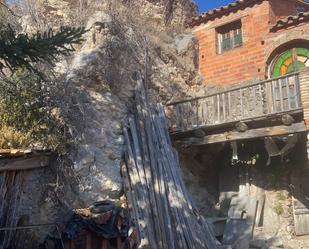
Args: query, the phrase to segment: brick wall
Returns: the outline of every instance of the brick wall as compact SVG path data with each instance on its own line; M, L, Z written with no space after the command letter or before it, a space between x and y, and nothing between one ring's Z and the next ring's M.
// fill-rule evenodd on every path
M304 11L309 11L309 7L305 4L300 3L299 1L283 0L271 0L270 3L271 9L270 13L272 18L271 19L272 22L276 22L277 20L290 15L297 15L297 8L301 7L304 8Z
M295 1L287 0L274 0L270 1L264 1L217 18L193 29L199 41L199 69L204 78L205 83L219 85L235 84L266 79L268 75L268 67L267 63L274 50L290 40L309 38L309 24L291 28L275 33L269 32L270 28L278 18L292 14L296 14L295 5ZM217 40L216 27L241 19L243 35L243 46L218 54L217 49Z

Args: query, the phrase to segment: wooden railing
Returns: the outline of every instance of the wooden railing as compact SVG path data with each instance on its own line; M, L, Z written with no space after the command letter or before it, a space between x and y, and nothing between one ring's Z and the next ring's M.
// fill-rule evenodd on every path
M184 131L203 126L209 126L231 122L246 120L281 113L285 113L301 109L301 104L299 82L299 76L297 72L284 76L263 81L249 85L236 88L201 97L171 103L166 106L167 111L172 113L170 126L171 130L178 131Z

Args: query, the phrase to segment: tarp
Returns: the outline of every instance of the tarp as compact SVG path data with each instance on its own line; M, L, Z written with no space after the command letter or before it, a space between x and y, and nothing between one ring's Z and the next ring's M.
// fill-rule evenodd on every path
M130 221L127 214L125 210L121 208L115 208L108 212L90 217L84 216L80 214L75 213L67 224L65 229L63 233L63 240L72 240L78 237L79 233L83 230L86 230L90 232L94 235L106 239L111 239L120 237L124 237L124 238L128 237L128 233L130 228ZM120 226L118 226L117 221L120 217L122 221ZM109 219L104 218L104 216L109 216ZM102 223L102 217L104 221Z

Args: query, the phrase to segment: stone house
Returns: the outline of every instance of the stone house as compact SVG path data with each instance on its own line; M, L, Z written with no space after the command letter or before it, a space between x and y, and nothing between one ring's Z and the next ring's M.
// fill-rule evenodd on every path
M198 41L199 53L199 70L206 86L215 86L219 91L203 96L182 100L168 104L167 109L173 116L170 126L172 139L177 143L190 147L198 146L200 158L217 145L223 146L232 145L233 157L237 158L237 152L246 142L248 147L253 147L260 143L259 152L267 150L269 155L283 155L285 148L295 148L295 158L305 157L301 164L302 170L296 171L296 160L291 163L293 173L291 179L280 181L286 183L287 187L282 187L292 196L290 204L293 208L293 221L296 235L309 235L309 193L308 178L309 172L306 160L306 139L308 133L309 121L309 3L301 0L238 0L228 5L206 12L195 18L190 22L190 26ZM245 194L250 196L255 191L249 188L259 187L266 196L265 206L271 206L271 194L267 189L267 182L256 184L258 176L251 166L252 173L245 173L250 176L244 183L239 180L237 175L232 181L239 183L238 195L244 190ZM276 138L278 143L289 140L281 150L274 153L269 150L269 138L274 146ZM220 194L228 194L220 189L220 184L226 182L225 178L219 178L215 184ZM264 213L264 229L268 229L273 221ZM210 159L202 162L204 168L208 167ZM218 152L220 157L225 157L227 152ZM266 160L262 164L274 166ZM262 209L264 200L260 199L259 202ZM283 160L277 163L284 168ZM307 157L309 154L309 145L307 141ZM233 177L229 171L225 176ZM265 209L271 212L273 208ZM193 167L191 162L189 169ZM293 190L288 186L294 186ZM215 165L217 169L221 166Z

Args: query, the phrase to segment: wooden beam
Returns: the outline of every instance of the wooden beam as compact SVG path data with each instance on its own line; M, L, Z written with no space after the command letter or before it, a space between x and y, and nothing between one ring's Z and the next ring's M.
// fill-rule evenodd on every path
M189 145L202 145L218 143L230 141L246 140L265 137L278 136L286 135L294 133L306 132L307 130L304 122L299 122L301 123L296 123L289 126L276 126L249 130L245 132L231 131L219 134L210 135L203 138L193 138L182 140L178 140L178 142Z
M0 160L0 172L5 171L23 170L27 170L31 169L40 168L48 166L50 160L50 156L46 155L36 155L36 156L25 158L8 158Z

